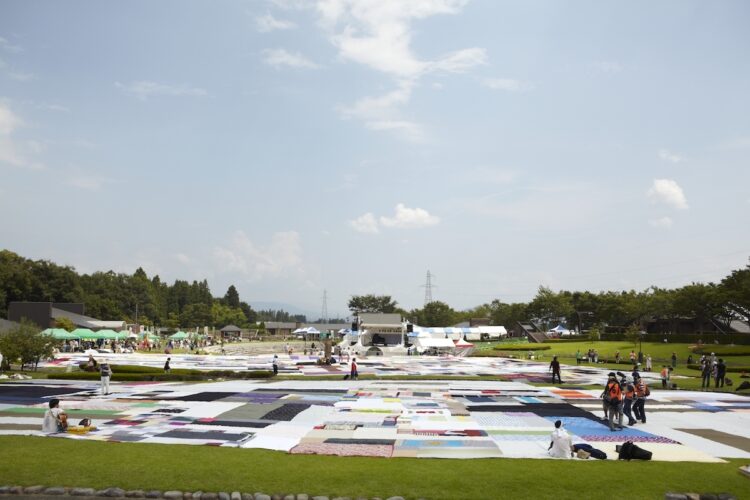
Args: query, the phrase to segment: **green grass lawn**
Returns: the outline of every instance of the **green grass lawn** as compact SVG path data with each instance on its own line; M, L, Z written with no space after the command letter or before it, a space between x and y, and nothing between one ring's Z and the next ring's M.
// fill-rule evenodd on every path
M729 492L741 499L750 489L750 481L736 470L748 461L733 460L725 464L642 462L537 460L527 459L485 459L467 460L342 457L295 455L265 450L221 448L202 446L99 442L37 437L0 436L0 448L6 451L6 459L0 462L0 482L6 485L78 486L100 488L116 486L126 489L137 489L265 492L269 494L307 493L312 495L383 497L401 495L408 499L545 498L571 499L588 498L613 498L612 484L620 484L623 478L631 478L622 494L631 499L661 499L666 491L695 492Z

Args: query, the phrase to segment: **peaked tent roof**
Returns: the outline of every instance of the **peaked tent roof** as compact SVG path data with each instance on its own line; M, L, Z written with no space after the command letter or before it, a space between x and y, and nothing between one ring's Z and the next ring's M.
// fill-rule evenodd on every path
M223 327L220 331L223 332L228 332L232 333L237 332L241 332L242 330L238 327L235 325L230 324Z

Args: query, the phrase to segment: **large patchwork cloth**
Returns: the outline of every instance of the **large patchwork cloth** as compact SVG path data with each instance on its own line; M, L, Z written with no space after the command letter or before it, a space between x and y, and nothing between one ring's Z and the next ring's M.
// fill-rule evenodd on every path
M102 396L95 382L34 380L0 383L0 434L41 435L42 420L50 399L58 397L72 424L87 416L98 429L87 434L53 434L58 437L107 441L205 445L272 449L298 454L319 454L349 456L467 458L509 457L546 458L554 422L561 419L573 443L588 443L616 459L615 446L629 439L653 453L653 460L717 462L724 458L750 458L750 399L732 394L654 390L646 406L649 422L612 433L602 418L599 391L537 387L518 382L448 381L233 381L210 383L112 383L113 394Z

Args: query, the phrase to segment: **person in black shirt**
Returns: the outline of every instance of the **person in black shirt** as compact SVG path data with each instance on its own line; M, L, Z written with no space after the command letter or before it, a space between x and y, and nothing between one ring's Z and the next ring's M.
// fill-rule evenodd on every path
M555 378L556 376L558 381L561 385L563 383L561 379L560 370L560 364L556 356L554 356L552 361L551 361L549 370L552 372L552 383L555 383Z

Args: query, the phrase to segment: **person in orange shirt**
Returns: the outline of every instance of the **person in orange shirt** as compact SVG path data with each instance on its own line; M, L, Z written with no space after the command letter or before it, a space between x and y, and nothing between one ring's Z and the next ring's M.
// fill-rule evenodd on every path
M617 380L615 372L610 372L608 376L608 381L601 396L608 402L608 418L609 426L611 431L622 430L622 413L619 411L622 404L622 389L618 380ZM619 420L617 425L618 429L615 428L615 417Z
M633 412L635 415L636 420L641 420L642 423L646 423L645 404L647 398L650 394L650 390L643 379L640 377L634 381L635 396L635 400L633 404Z
M633 383L627 382L625 386L624 395L624 403L623 412L628 418L628 427L633 425L637 422L633 417L631 409L635 395L635 388Z
M660 373L661 376L662 388L667 390L668 386L669 372L668 367L664 365Z

